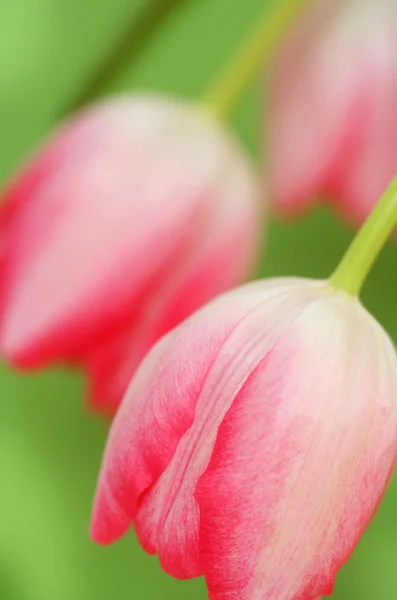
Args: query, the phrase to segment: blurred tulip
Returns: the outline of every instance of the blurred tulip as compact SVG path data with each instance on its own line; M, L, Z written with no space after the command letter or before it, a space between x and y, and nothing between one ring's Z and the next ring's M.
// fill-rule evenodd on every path
M109 101L85 112L63 127L6 190L0 220L1 240L0 349L7 359L17 367L39 367L55 360L73 361L85 365L91 377L92 402L96 407L111 411L116 408L138 363L156 340L214 295L241 281L251 268L257 247L260 221L257 181L248 161L239 146L217 122L195 106L158 96L135 95Z
M397 360L394 348L380 325L367 313L358 300L324 282L300 279L276 279L249 284L218 298L162 339L144 359L113 422L99 482L93 514L92 535L95 541L106 544L115 541L133 524L142 545L149 553L157 553L164 571L180 579L205 575L211 600L315 600L321 594L331 594L336 572L348 558L375 511L393 469L397 452Z
M270 186L276 209L287 215L294 215L320 198L335 202L338 210L354 223L360 223L368 214L382 191L397 171L397 37L397 2L393 0L317 0L312 9L280 52L273 66L268 83L268 149Z

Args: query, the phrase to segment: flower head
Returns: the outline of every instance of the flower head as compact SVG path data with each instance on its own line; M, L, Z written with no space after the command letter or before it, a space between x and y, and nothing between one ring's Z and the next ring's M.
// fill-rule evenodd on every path
M380 194L397 171L397 123L395 117L397 106L397 45L395 33L397 26L397 3L393 0L318 0L279 53L271 71L269 85L269 133L268 150L270 187L277 209L286 214L295 214L320 198L333 200L340 212L356 223L360 223L369 213Z
M111 100L86 111L62 128L15 179L6 192L0 218L2 241L0 252L1 270L0 350L12 363L22 367L37 367L54 360L69 360L82 363L90 373L94 405L113 409L117 406L136 367L145 353L157 339L205 302L243 279L251 268L258 242L258 191L256 178L243 152L223 128L197 107L160 96L132 95Z
M92 528L93 539L101 543L112 543L133 525L141 543L149 553L157 553L163 568L178 579L205 575L211 600L253 600L261 597L276 600L311 600L331 592L336 572L348 558L374 512L390 476L397 454L397 357L389 338L358 300L324 282L300 279L276 279L249 284L219 297L162 339L146 357L131 385L112 426L95 500Z

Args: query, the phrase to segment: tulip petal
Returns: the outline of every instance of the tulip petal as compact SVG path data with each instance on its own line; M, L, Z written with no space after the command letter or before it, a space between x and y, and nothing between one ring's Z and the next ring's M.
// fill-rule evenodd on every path
M140 504L135 523L138 536L145 549L150 552L157 552L164 570L177 578L188 578L200 575L202 570L199 554L199 513L194 494L197 483L207 466L215 444L218 429L240 389L275 341L282 330L288 326L311 297L315 295L318 286L302 286L302 294L296 293L295 286L281 289L274 295L273 282L269 282L271 293L263 287L262 302L244 317L223 343L207 375L196 401L194 420L181 439L169 464ZM219 304L219 317L222 309Z
M233 160L234 178L219 181L218 200L213 206L212 213L191 245L191 251L180 257L173 269L159 284L154 295L146 298L142 306L136 308L132 325L93 349L85 360L90 376L90 405L112 413L117 407L137 366L153 344L196 310L219 293L228 289L248 272L256 239L258 238L258 221L252 218L253 213L246 210L246 199L258 196L255 181L241 162Z
M133 134L131 141L126 133L131 116L124 106L113 106L92 115L56 141L50 171L42 173L40 159L37 168L43 176L34 178L36 186L27 192L23 178L9 194L8 201L18 207L6 222L10 232L10 240L5 253L5 318L2 324L1 338L3 351L12 357L22 354L18 361L23 362L25 353L34 364L33 349L37 347L42 354L51 356L55 348L62 358L70 353L76 339L87 338L106 317L113 323L124 318L134 296L148 285L148 278L162 269L171 267L168 257L185 250L186 240L183 235L189 220L198 218L199 197L186 203L186 195L194 194L168 167L166 161L153 167L148 178L148 151ZM153 235L162 251L153 253ZM18 200L22 193L31 198L29 203ZM164 213L153 220L153 212L160 210ZM141 196L140 203L133 202L134 196ZM186 204L193 209L186 213ZM136 123L130 123L135 133ZM133 227L138 220L141 227ZM174 234L180 231L180 239Z
M339 183L342 169L348 168L360 146L360 131L368 106L365 72L358 56L350 56L346 61L346 46L350 47L349 40L350 32L340 27L339 19L335 17L341 9L340 2L320 2L309 12L280 53L271 72L269 86L269 150L268 154L271 197L275 200L277 209L288 214L294 214L302 211L321 194L332 194ZM330 81L332 72L339 76Z
M280 53L271 72L269 91L270 108L268 161L271 191L278 209L287 214L294 214L318 200L333 200L343 215L359 224L368 214L381 193L397 170L397 127L394 116L397 99L397 52L394 36L397 20L397 4L392 0L367 1L362 3L321 0L315 3Z
M0 228L8 240L3 254L1 280L3 312L0 328L0 347L7 357L20 366L37 366L54 359L80 360L93 352L110 335L117 337L125 330L132 329L148 300L160 290L165 279L182 263L186 266L198 250L217 210L223 211L227 198L221 198L228 177L241 191L240 178L247 181L244 194L229 196L230 229L235 232L240 218L244 224L240 232L245 244L243 254L247 265L252 259L255 244L251 235L256 219L254 177L243 155L223 131L192 106L159 97L133 97L106 103L88 111L62 130L36 160L5 194L6 204L0 215ZM231 276L234 284L242 274L238 269Z
M106 544L112 542L125 532L136 517L140 498L157 480L166 468L175 452L181 438L193 424L195 405L208 371L223 343L246 313L262 301L262 283L255 283L228 295L229 300L224 310L222 298L214 302L191 319L191 327L182 326L158 343L143 362L115 418L109 438L95 500L92 524L92 536L97 542ZM207 323L202 314L210 316ZM222 319L218 319L220 309L222 313Z
M368 37L366 45L362 52L362 59L366 66L368 94L372 101L362 128L360 150L355 162L346 168L340 191L339 202L341 210L354 218L355 222L360 223L366 218L377 200L397 171L397 122L394 116L396 111L397 103L397 47L395 41L395 31L397 20L397 9L395 4L392 9L395 16L393 20L390 16L390 11L384 10L382 14L383 18L373 21L371 33Z
M397 450L397 378L394 350L386 336L367 314L362 318L355 301L334 295L311 304L285 333L252 373L220 425L211 460L196 489L195 495L200 512L199 549L201 565L206 577L211 600L307 600L331 593L336 571L351 553L375 509L392 470ZM351 365L348 371L340 367L345 364Z

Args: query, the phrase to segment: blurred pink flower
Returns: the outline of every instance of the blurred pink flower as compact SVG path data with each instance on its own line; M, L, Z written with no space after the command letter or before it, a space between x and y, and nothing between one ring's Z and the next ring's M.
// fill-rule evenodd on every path
M91 375L92 404L107 411L116 408L135 369L145 353L157 339L213 296L241 281L251 268L258 245L260 218L257 182L248 160L236 142L209 116L193 105L157 96L134 95L112 100L90 109L64 126L23 171L5 193L4 206L0 214L1 244L0 349L10 362L19 367L38 367L55 360L68 360L83 364Z
M368 214L383 190L397 172L397 1L390 0L318 0L279 54L272 69L268 83L268 146L267 151L271 193L277 209L287 215L293 215L320 199L333 201L341 213L354 223L360 223Z
M381 327L354 298L332 289L328 283L301 279L276 279L249 284L218 298L162 339L144 359L112 424L93 511L92 538L103 545L115 541L133 524L144 550L158 554L162 567L171 575L181 579L205 575L211 600L307 600L331 593L336 572L348 558L375 511L393 469L397 452L397 358L391 342Z

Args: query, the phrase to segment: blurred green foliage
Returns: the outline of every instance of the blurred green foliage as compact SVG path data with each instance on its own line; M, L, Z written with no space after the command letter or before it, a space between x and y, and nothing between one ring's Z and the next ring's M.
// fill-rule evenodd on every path
M203 581L178 582L162 573L155 558L148 557L140 549L132 534L110 548L100 548L91 543L88 536L91 503L106 433L106 425L83 407L84 383L74 372L58 371L28 376L12 373L3 365L0 374L0 464L1 482L0 505L0 600L57 600L204 599L206 595ZM0 3L0 178L5 179L26 155L50 130L59 111L74 96L134 13L138 14L145 0L16 0ZM265 1L198 0L167 21L131 69L125 69L114 85L115 90L158 89L198 99L262 10ZM320 209L297 223L271 223L259 272L264 275L328 276L353 234L328 209ZM340 574L333 598L341 600L378 600L395 598L397 550L397 484L394 480L378 514L353 557ZM397 245L394 241L384 252L365 289L364 301L397 342L397 289L394 279L397 263ZM258 110L259 102L258 86L254 85L237 112L232 126L254 155L258 156L259 138Z

